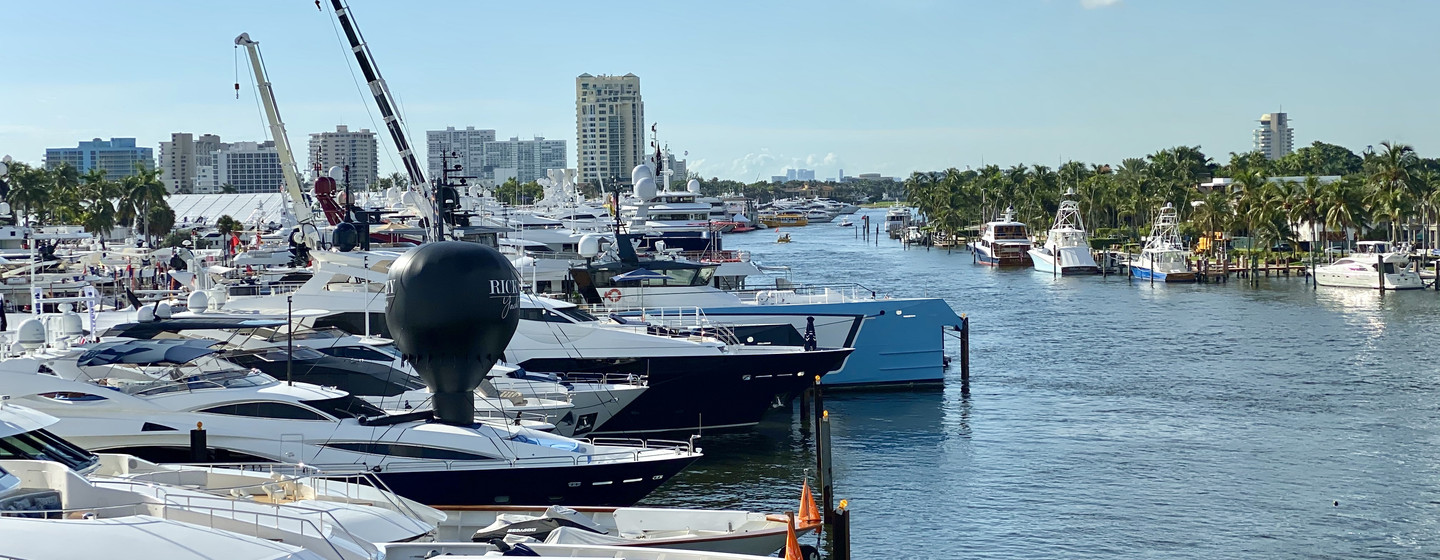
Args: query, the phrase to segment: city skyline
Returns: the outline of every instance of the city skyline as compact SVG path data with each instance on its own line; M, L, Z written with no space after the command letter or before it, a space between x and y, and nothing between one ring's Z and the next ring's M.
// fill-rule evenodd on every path
M574 79L580 74L638 75L644 82L646 127L658 121L660 138L702 175L755 182L800 167L830 177L839 168L890 175L987 163L1111 162L1177 145L1198 145L1218 162L1252 147L1256 115L1283 111L1301 120L1294 146L1325 140L1358 151L1387 139L1407 143L1428 157L1440 150L1440 113L1418 93L1435 89L1437 79L1393 53L1435 52L1440 44L1422 25L1440 13L1440 6L1416 2L1375 5L1328 2L1165 4L1144 1L1040 0L999 4L907 2L886 5L797 3L765 7L765 17L753 17L759 4L651 7L643 15L687 31L668 40L649 33L614 33L581 49L552 37L584 37L598 29L626 28L635 11L453 3L429 6L455 17L543 24L487 26L475 51L451 34L431 32L433 18L406 6L356 0L351 7L404 114L411 143L422 143L425 131L476 122L521 138L541 136L575 142ZM76 19L35 4L11 6L8 20L25 22L0 35L8 69L0 93L0 153L40 164L45 150L95 138L135 137L139 146L156 148L176 131L211 132L227 138L269 138L256 109L248 65L230 41L244 30L260 42L293 145L338 123L384 131L367 92L352 76L351 61L333 33L333 15L299 1L270 8L141 1L156 11L96 2L76 2L90 17ZM110 47L113 27L124 26L126 48L152 55L119 65L85 54ZM383 131L379 139L379 174L402 168ZM790 23L799 18L831 33L795 33ZM72 60L61 72L48 61ZM508 56L469 54L512 50Z

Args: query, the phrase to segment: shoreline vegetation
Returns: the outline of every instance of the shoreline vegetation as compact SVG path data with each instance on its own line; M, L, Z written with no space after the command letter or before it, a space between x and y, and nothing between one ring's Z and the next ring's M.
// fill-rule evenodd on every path
M1091 236L1124 245L1136 243L1148 232L1154 215L1168 203L1178 210L1183 234L1194 247L1198 243L1202 251L1213 256L1225 240L1248 238L1247 245L1265 253L1295 253L1303 236L1326 247L1350 247L1357 240L1383 240L1435 247L1432 231L1440 215L1440 160L1420 157L1410 146L1388 141L1358 154L1340 146L1317 141L1275 161L1258 152L1231 153L1228 164L1217 164L1196 146L1167 148L1143 157L1124 159L1117 165L1069 161L1056 168L1038 164L914 173L904 182L906 199L927 221L932 232L957 238L1012 207L1017 219L1042 235L1049 227L1063 195L1073 188Z

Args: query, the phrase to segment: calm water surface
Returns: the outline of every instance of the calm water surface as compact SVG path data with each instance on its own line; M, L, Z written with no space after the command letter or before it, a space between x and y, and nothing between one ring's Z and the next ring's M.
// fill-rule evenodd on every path
M851 229L821 224L791 230L794 243L776 245L773 231L728 236L727 248L747 249L763 264L793 266L795 281L853 281L900 296L940 296L973 319L971 395L962 398L957 369L940 392L827 395L832 418L837 495L851 500L855 558L1310 558L1433 557L1440 553L1440 450L1440 295L1433 291L1392 293L1308 286L1303 279L1267 279L1259 284L1167 286L1096 277L1058 279L1028 270L999 271L972 264L969 253L904 249L894 240L863 244ZM707 457L646 501L655 505L794 510L803 469L813 466L812 440L792 413L779 410L755 433L704 437ZM884 211L867 210L874 224Z

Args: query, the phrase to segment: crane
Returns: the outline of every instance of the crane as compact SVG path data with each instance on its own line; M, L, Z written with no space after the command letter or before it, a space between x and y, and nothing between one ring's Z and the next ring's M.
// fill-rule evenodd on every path
M409 141L405 136L403 122L395 109L396 105L386 83L373 61L373 56L355 24L348 6L341 0L331 0L332 8L341 26L360 69L375 100L383 121L404 165L413 188L419 191L417 198L434 198ZM435 240L443 239L443 220L438 209L426 204L418 204L417 208L423 212L435 228Z
M246 47L255 79L256 85L276 148L280 163L286 191L292 203L292 209L298 221L297 236L292 236L292 241L298 245L303 244L309 251L319 248L319 238L314 215L304 197L299 178L299 172L276 104L272 87L264 68L257 41L252 40L247 33L242 33L235 40L235 45Z

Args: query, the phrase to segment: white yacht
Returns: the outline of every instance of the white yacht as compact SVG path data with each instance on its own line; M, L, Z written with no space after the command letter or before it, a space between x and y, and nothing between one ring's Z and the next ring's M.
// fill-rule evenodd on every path
M1160 211L1152 227L1152 232L1140 254L1131 261L1129 265L1134 278L1158 280L1169 283L1194 282L1197 275L1189 261L1190 253L1179 238L1177 212L1172 204L1167 203Z
M969 243L978 263L991 266L1023 266L1029 264L1031 243L1027 225L1015 220L1013 208L1007 208L1000 219L988 222L983 225L978 239Z
M0 386L27 405L62 417L56 432L92 449L127 453L158 462L190 461L189 428L204 424L213 461L303 463L336 470L369 469L399 494L426 504L466 505L518 503L573 503L627 505L636 502L701 455L691 445L651 442L646 446L595 444L511 425L482 423L462 426L431 422L429 412L393 416L345 392L302 383L285 383L255 371L239 369L220 360L190 360L180 366L166 365L184 358L169 348L145 358L140 351L109 355L114 358L75 361L79 349L55 357L49 354L0 361ZM206 350L190 346L183 355Z
M1033 248L1028 251L1034 267L1038 271L1062 275L1091 274L1100 272L1091 254L1078 204L1073 198L1075 194L1072 188L1061 202L1054 223L1048 232L1045 244L1041 247Z
M17 541L37 540L53 547L86 536L112 535L114 543L145 541L155 534L184 535L202 549L219 542L240 548L215 557L247 557L244 552L257 553L261 559L278 550L274 547L255 547L252 538L308 549L326 560L367 560L376 557L375 543L433 540L445 514L376 489L339 480L321 479L276 471L270 473L226 467L162 467L125 454L95 454L48 431L58 423L54 417L23 406L0 403L0 530L0 534L23 527L35 539L0 539L0 557L40 558L57 555L18 554ZM175 524L183 524L205 529L209 539ZM154 558L168 546L158 541L149 558ZM110 551L96 557L121 557ZM27 519L33 523L16 523L15 519ZM42 535L58 537L47 541Z
M885 231L891 239L900 239L911 224L913 213L911 208L897 205L889 208L886 213L885 218Z
M1424 283L1416 272L1404 269L1410 264L1407 250L1394 250L1387 241L1359 241L1355 252L1332 263L1315 267L1315 280L1317 285L1328 286L1394 290L1413 289L1424 289Z

